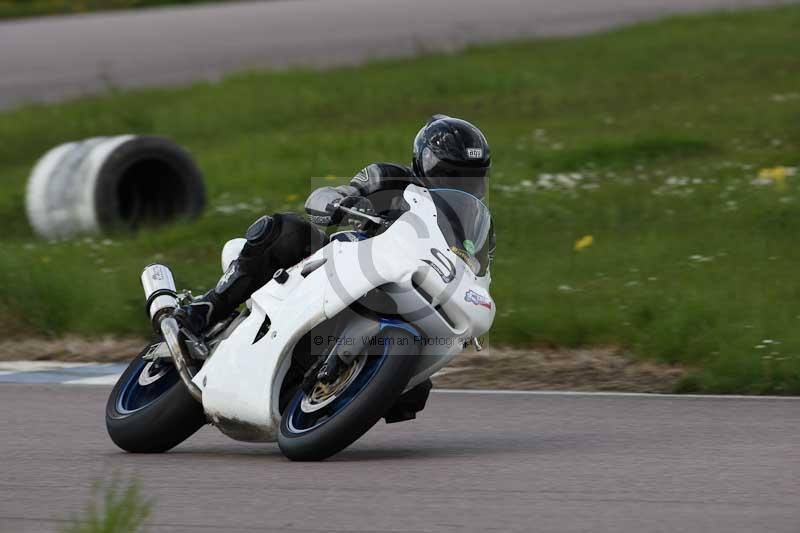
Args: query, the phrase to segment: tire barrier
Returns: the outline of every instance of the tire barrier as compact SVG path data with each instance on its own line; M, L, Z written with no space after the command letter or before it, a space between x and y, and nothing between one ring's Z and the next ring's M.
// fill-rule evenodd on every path
M205 187L201 172L188 152L168 139L154 136L123 135L112 137L99 137L60 145L50 150L37 162L28 181L26 203L28 219L36 234L46 239L58 239L123 230L135 230L143 226L155 226L179 219L190 219L198 217L205 207Z

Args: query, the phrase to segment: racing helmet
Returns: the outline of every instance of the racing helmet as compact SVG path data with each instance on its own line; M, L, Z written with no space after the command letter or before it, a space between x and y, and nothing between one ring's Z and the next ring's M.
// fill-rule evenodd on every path
M490 148L484 135L476 126L464 120L443 115L434 115L420 130L415 137L413 147L413 169L416 176L429 188L446 188L462 190L482 199L486 194L491 161Z

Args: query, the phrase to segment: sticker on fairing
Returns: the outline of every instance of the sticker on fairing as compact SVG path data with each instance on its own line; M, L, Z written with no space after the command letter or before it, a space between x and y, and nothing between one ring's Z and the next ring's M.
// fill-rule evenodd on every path
M476 251L475 244L470 240L468 239L463 241L464 248L470 255L474 256Z
M480 269L480 264L476 258L465 250L453 245L450 249L453 253L463 260L473 271L477 273Z
M481 295L469 289L465 294L465 301L488 309L492 309L492 304L489 298Z

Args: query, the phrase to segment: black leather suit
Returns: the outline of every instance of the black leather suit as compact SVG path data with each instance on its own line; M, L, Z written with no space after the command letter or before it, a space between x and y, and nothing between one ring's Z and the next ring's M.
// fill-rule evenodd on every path
M364 197L370 200L377 213L387 213L402 208L402 192L409 183L424 185L423 179L418 178L409 167L390 163L373 163L360 171L348 185L318 188L310 195L305 204L308 220L294 213L278 213L272 216L264 216L255 221L245 233L246 243L239 256L232 264L213 289L198 299L192 307L203 313L204 325L208 326L228 316L254 292L270 280L277 270L295 265L327 244L329 238L319 226L329 226L335 223L327 209L329 204L346 197Z

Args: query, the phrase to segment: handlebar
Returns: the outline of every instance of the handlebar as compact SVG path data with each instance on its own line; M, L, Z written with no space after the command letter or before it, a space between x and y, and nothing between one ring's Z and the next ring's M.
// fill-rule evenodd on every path
M390 221L389 219L376 215L371 215L365 212L355 209L343 206L336 205L336 209L347 213L353 216L365 219L375 224L382 225L387 225Z
M340 201L335 203L329 203L326 207L326 211L337 223L341 219L335 215L338 213L345 213L349 216L348 220L351 224L353 219L358 219L364 221L365 225L360 229L367 230L371 227L377 227L378 230L387 228L391 224L393 220L389 218L377 215L370 208L369 212L363 209L341 205Z

